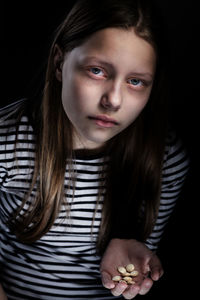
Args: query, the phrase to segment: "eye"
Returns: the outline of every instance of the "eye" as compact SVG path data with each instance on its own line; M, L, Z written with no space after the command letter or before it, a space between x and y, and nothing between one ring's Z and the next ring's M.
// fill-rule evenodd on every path
M104 75L103 71L99 68L95 67L93 67L89 69L91 72L92 73L95 75L100 75L100 76Z
M144 84L141 80L136 78L131 78L133 79L128 80L129 83L134 86L137 87L143 86Z

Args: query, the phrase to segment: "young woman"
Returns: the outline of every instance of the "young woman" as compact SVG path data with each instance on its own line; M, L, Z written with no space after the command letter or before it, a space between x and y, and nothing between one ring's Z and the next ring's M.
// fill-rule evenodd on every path
M129 1L112 0L100 1L83 0L77 2L58 29L50 51L43 96L32 99L23 99L1 110L0 130L1 134L0 164L1 220L1 274L2 294L9 299L46 299L50 300L79 299L108 299L121 298L132 299L138 294L146 294L154 282L164 273L159 259L155 253L165 225L173 209L176 200L181 190L188 167L188 161L181 143L168 127L166 115L167 52L162 39L163 35L148 1L137 0ZM112 277L118 274L117 267L124 266L132 262L139 272L134 285L128 285L124 282L114 283Z

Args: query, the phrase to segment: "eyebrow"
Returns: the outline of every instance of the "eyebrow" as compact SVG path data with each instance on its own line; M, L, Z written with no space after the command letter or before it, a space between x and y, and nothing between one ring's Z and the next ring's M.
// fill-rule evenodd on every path
M85 63L86 61L86 63L90 60L94 60L99 63L103 65L107 66L114 69L114 68L112 64L98 58L93 56L89 56L85 57L82 61Z
M112 69L113 70L115 69L111 63L105 61L98 58L94 56L89 56L85 57L82 61L84 63L86 63L90 60L94 60L98 63ZM129 72L130 76L143 77L147 77L151 80L153 80L153 74L149 72Z

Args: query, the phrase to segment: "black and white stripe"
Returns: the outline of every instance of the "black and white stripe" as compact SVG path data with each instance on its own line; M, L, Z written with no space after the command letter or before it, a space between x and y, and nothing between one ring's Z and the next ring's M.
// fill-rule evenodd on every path
M11 233L6 223L10 215L20 204L25 193L29 187L34 167L34 147L35 149L33 130L26 116L21 117L16 150L14 154L16 129L15 119L11 117L14 111L20 105L21 101L17 103L0 110L1 121L0 126L0 213L0 230L1 244L0 249L1 281L9 299L41 299L52 300L115 299L108 290L102 287L99 271L100 258L96 253L95 244L99 229L101 218L101 208L103 204L103 199L101 199L96 212L93 227L93 232L91 236L91 230L99 187L99 173L102 172L102 167L108 162L102 157L76 157L73 167L76 172L76 185L73 197L73 189L70 185L68 167L66 167L65 186L67 201L70 208L70 219L66 217L66 205L62 206L58 216L49 232L40 239L31 245L23 244ZM157 222L152 233L146 241L146 245L152 250L156 250L166 224L171 214L182 187L188 168L188 160L181 143L174 135L168 137L164 159L161 200Z
M186 175L188 171L189 165L189 160L186 152L181 142L173 132L168 137L166 144L162 174L162 186L161 191L160 206L157 220L153 231L148 239L147 238L146 245L152 250L156 250L159 242L162 236L165 226L168 221L170 216L173 211L174 207L182 189Z

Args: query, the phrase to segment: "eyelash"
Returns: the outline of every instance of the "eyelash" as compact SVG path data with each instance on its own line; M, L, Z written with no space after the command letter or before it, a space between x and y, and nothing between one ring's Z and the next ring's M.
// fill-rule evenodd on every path
M132 78L130 79L126 82L130 82L132 80L137 81L140 83L137 85L131 84L129 85L134 86L134 88L140 88L144 86L146 86L149 84L145 81L137 78ZM96 70L95 69L104 73L105 73L105 71L98 67L91 67L87 69L90 73L96 77L96 76L98 77L102 77L102 75L99 76L99 74L94 74L96 73L92 72L92 70Z

